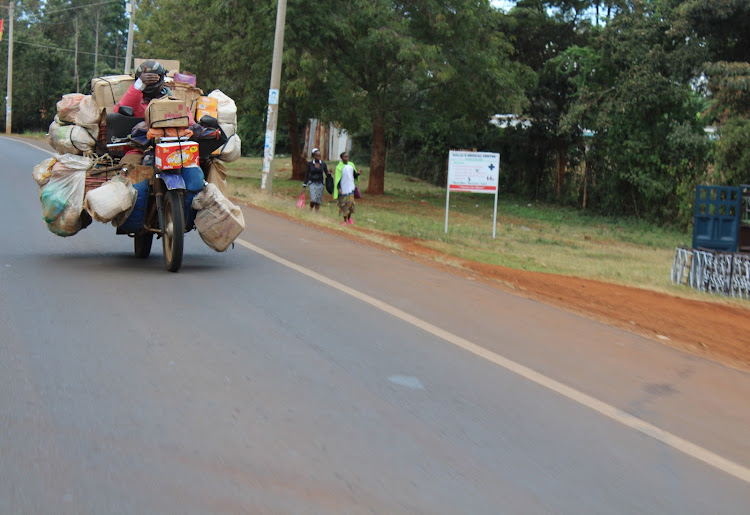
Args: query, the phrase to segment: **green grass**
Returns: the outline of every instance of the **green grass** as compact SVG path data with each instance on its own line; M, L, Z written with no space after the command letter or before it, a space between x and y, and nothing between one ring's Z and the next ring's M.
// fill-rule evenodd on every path
M505 196L498 198L496 238L492 239L492 220L494 196L485 194L455 193L450 196L449 233L445 234L445 189L393 172L386 173L386 193L381 196L367 196L368 168L361 167L360 185L365 197L356 203L356 225L369 231L357 231L365 237L391 246L386 235L397 235L416 239L429 248L468 260L514 268L596 279L692 297L700 294L686 288L673 285L668 278L676 246L690 244L690 234L634 221L591 216L578 210L519 200ZM319 215L295 208L301 189L300 182L289 180L291 169L289 158L277 157L274 162L273 194L269 195L260 191L262 164L260 158L243 158L229 165L229 188L231 194L254 205L313 223L338 229L337 209L330 196L326 195Z

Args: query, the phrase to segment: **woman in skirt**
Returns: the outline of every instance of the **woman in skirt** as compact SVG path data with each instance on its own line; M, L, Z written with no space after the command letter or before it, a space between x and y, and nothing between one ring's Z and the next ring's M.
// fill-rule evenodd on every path
M337 177L338 181L336 185L338 194L337 197L339 211L339 215L343 217L343 225L353 225L354 223L351 217L355 210L354 201L355 180L359 175L356 171L352 163L348 161L348 153L345 152L341 154L342 163L339 164L340 169L340 177L337 172Z
M314 148L312 152L312 161L308 163L303 184L303 188L309 186L310 196L310 209L318 211L322 202L324 187L324 183L325 177L330 175L326 163L321 160L321 154L318 148Z

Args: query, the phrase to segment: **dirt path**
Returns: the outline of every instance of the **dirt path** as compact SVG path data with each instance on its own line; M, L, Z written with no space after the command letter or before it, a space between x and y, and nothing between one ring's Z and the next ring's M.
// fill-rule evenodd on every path
M747 309L717 303L692 300L657 292L593 280L512 269L500 266L483 264L443 255L408 238L389 237L402 252L435 265L438 259L476 274L477 278L501 288L641 335L663 344L678 348L750 372L750 301Z

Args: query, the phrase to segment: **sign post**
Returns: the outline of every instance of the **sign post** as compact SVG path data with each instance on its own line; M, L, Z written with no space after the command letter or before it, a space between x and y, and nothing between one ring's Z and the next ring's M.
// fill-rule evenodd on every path
M498 193L499 165L499 154L491 153L460 151L450 151L449 155L448 176L448 183L446 197L445 233L448 233L449 205L450 191L461 192L486 193L494 193L495 197L494 202L493 227L492 235L494 239L496 234L496 224Z

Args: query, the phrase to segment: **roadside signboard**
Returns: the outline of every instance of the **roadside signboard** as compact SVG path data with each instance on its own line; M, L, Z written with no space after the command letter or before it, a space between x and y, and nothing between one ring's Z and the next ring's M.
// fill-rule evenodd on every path
M495 195L493 221L493 238L495 238L496 230L497 200L499 172L499 154L495 153L460 151L449 151L448 182L446 196L446 207L445 232L448 233L449 201L451 192L491 193Z

